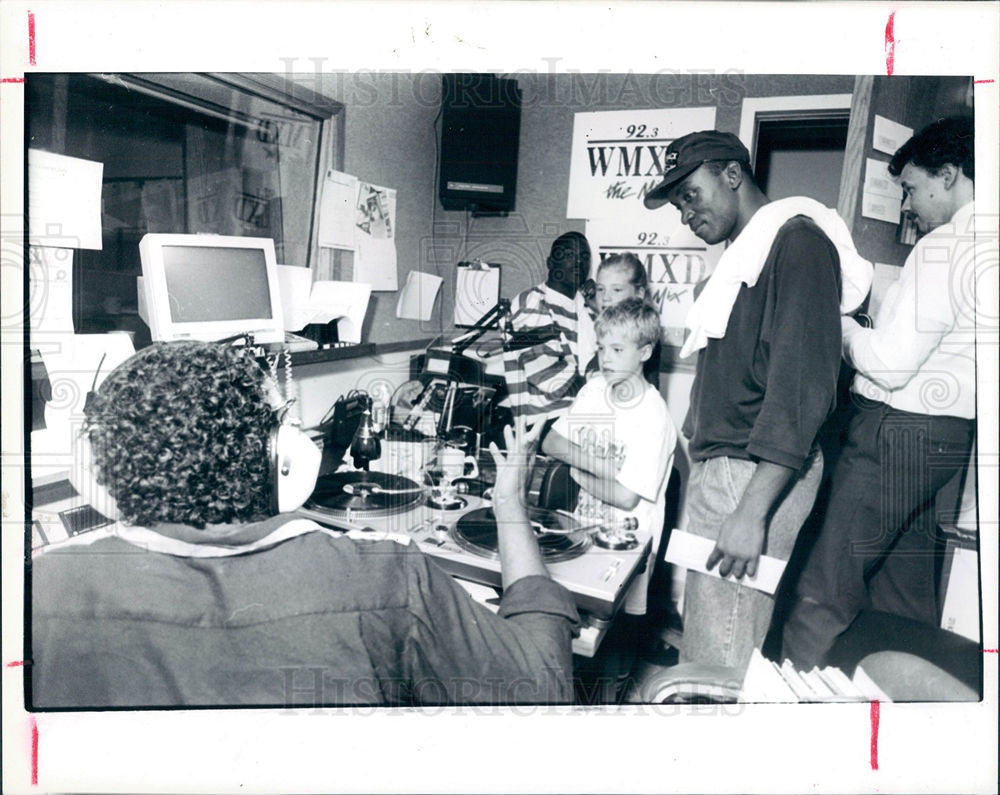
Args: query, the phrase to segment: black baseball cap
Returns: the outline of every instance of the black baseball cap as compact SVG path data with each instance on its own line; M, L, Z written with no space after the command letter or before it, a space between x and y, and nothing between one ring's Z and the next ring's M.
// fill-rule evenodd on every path
M706 161L716 160L735 161L750 164L750 153L736 135L711 130L692 133L673 140L666 149L664 172L664 180L643 198L646 209L655 209L666 203L668 193L675 185L693 172Z

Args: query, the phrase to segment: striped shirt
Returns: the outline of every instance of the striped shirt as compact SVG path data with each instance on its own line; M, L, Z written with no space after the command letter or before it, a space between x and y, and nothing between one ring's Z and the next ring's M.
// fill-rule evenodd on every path
M504 353L505 377L510 395L510 407L515 417L544 415L568 408L572 403L580 383L577 377L578 339L576 302L543 283L522 292L511 303L511 329L515 332L552 326L558 331L557 337L533 346Z

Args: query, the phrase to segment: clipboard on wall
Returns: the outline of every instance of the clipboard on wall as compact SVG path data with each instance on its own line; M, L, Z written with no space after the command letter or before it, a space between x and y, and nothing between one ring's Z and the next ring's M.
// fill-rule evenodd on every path
M479 319L496 305L500 297L500 284L501 266L478 261L458 263L456 267L454 326L459 327L469 327L474 325Z

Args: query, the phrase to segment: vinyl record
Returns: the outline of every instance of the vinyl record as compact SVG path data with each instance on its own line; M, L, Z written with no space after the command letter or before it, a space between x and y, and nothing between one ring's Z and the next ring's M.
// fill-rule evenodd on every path
M421 500L423 490L413 481L407 478L386 473L357 471L330 474L318 478L316 488L304 507L330 514L333 518L347 518L348 513L357 518L375 518L402 512L409 509Z
M536 537L544 559L549 562L568 560L578 557L590 547L591 542L589 534L567 535L566 531L572 530L577 524L573 518L544 509L534 507L529 509L529 521L561 532L557 533L536 532ZM492 508L482 508L470 512L461 517L452 530L453 539L465 550L484 557L498 558L498 546L496 520Z

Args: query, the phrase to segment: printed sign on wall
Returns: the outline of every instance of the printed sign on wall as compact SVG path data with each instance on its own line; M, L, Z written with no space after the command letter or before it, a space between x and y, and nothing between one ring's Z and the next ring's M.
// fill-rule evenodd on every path
M683 343L685 317L693 302L695 286L711 274L724 249L723 245L710 246L681 225L676 210L666 207L650 213L643 222L630 218L622 220L602 219L587 221L586 234L594 252L593 271L611 255L629 252L637 256L646 269L652 302L660 311L664 344L678 346Z
M650 213L642 204L644 196L661 181L666 148L672 140L698 130L715 129L715 107L684 109L662 109L575 113L571 156L567 218L585 219L616 218Z

